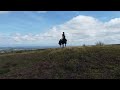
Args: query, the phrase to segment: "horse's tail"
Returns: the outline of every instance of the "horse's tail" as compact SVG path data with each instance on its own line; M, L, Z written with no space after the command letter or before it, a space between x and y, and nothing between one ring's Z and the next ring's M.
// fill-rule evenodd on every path
M62 40L60 39L58 44L61 45Z

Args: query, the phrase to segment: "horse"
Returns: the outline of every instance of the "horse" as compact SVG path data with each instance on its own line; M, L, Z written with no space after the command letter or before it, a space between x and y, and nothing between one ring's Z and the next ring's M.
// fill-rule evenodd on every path
M68 39L60 39L59 42L60 48L62 44L63 49L64 47L64 43L66 48L67 40Z

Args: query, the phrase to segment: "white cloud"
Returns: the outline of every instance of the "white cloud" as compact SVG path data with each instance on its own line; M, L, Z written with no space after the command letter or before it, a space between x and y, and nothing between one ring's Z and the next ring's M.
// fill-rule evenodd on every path
M94 44L98 41L101 41L105 43L119 43L120 41L120 18L111 19L110 21L106 22L102 22L95 18L90 16L86 16L81 15L77 16L68 21L61 25L55 26L48 31L49 32L37 34L35 35L29 34L25 35L17 34L15 36L11 37L16 41L21 42L19 41L32 42L32 41L39 42L45 42L45 43L49 42L58 43L58 41L61 37L62 32L65 32L66 36L67 40L68 38L68 42L71 46L73 43L73 45L90 44Z
M95 18L90 16L86 16L81 15L77 16L65 23L56 27L56 31L66 32L69 43L76 42L79 44L85 43L86 44L93 44L98 41L101 41L105 43L111 43L108 41L110 41L109 39L113 40L110 42L112 43L116 43L115 41L119 41L120 35L119 37L120 31L120 18L116 18L104 23L105 22L102 22ZM120 42L116 42L118 43Z
M47 13L47 11L37 11L37 13Z
M0 14L6 14L11 12L13 11L0 11ZM47 13L49 11L35 11L38 13ZM26 11L25 10L25 12L26 12Z
M0 11L0 14L5 14L10 12L12 11Z

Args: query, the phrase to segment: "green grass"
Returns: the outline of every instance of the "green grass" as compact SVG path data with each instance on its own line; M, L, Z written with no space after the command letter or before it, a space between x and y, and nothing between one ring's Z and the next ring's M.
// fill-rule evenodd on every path
M0 79L120 79L120 46L110 46L106 45L108 46L96 46L86 47L88 46L80 47L76 47L60 48L52 49L40 50L30 51L24 52L26 51L20 52L14 52L0 55Z

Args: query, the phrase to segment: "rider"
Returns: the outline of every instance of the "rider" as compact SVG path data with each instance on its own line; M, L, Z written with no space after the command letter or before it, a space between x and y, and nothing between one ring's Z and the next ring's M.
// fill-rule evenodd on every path
M63 32L62 36L62 40L66 39L65 38L65 33Z

